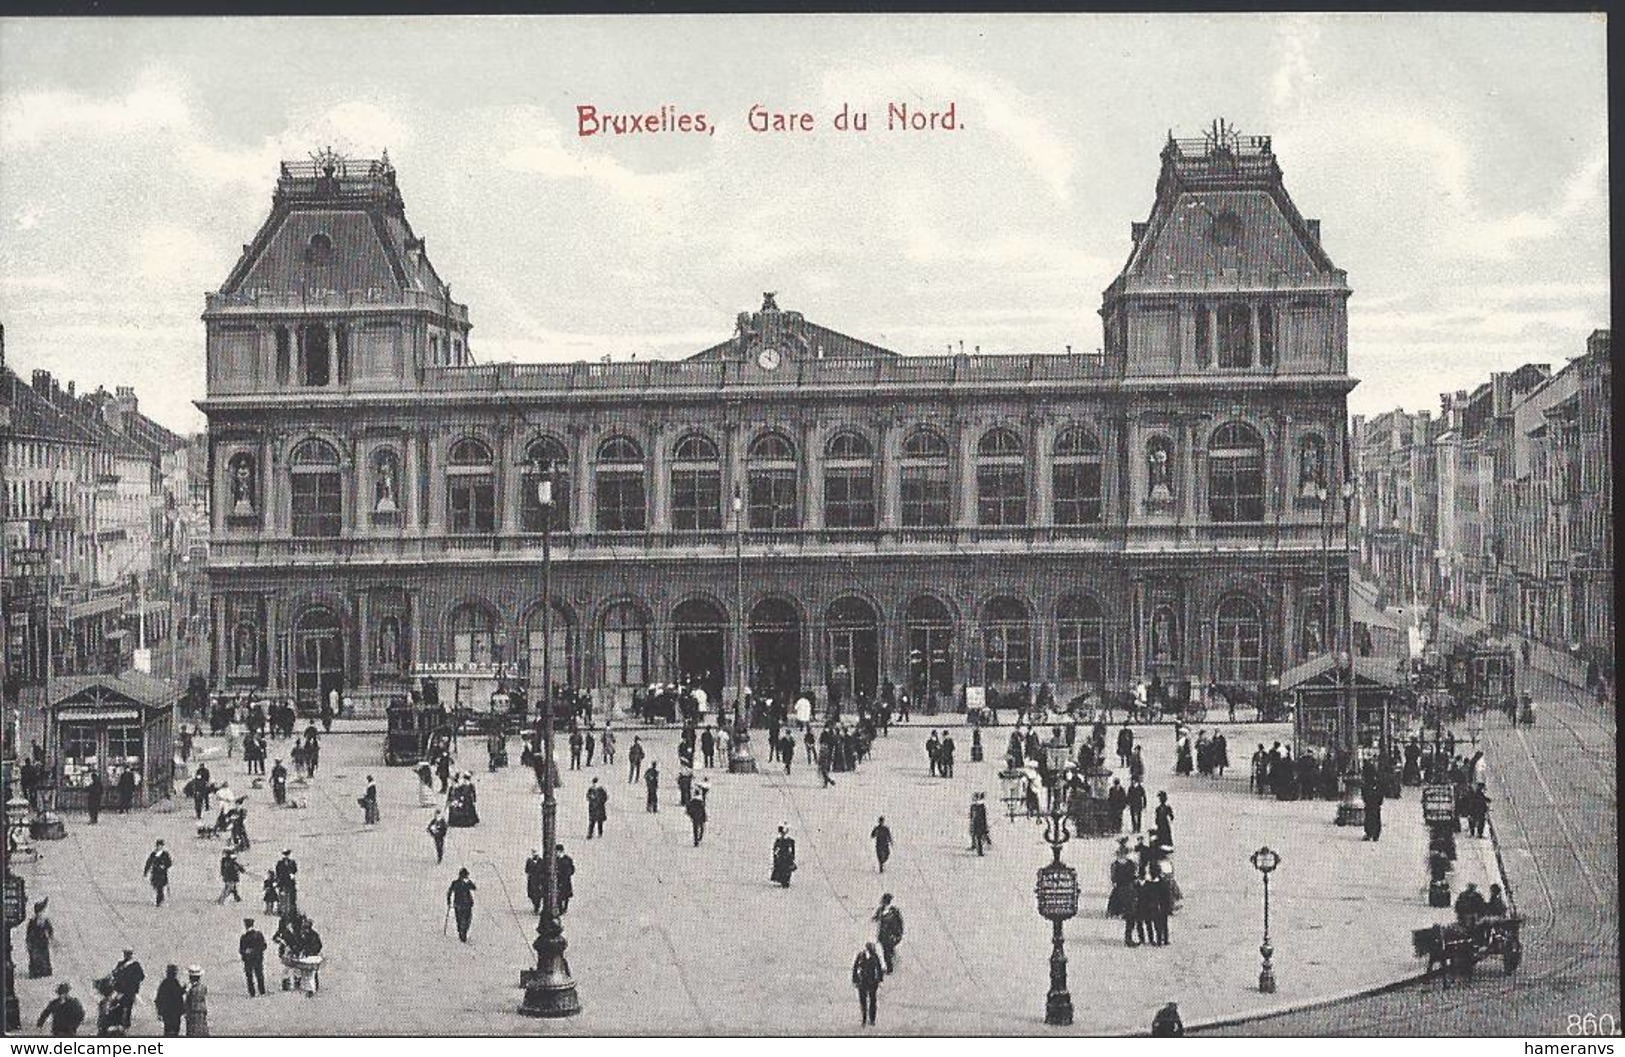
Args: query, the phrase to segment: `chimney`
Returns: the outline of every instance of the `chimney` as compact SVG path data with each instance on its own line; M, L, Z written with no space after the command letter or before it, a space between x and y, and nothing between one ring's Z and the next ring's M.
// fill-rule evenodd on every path
M1587 341L1587 354L1601 358L1607 358L1610 351L1610 331L1606 329L1599 329L1592 332ZM3 328L0 328L0 368L4 365L3 352Z
M1503 372L1492 372L1491 376L1492 396L1492 408L1491 412L1494 417L1502 417L1510 411L1511 391L1507 374Z
M122 413L126 415L132 415L138 413L138 399L132 386L117 386L115 392L115 401L119 406Z
M74 380L68 380L66 391L69 398L71 399L75 398L75 386L76 384Z
M32 387L35 392L49 400L52 378L49 371L35 368L32 373Z
M1306 219L1305 223L1309 234L1315 243L1319 244L1321 240L1320 219Z
M1133 242L1137 245L1142 239L1147 231L1149 225L1145 222L1132 222L1131 231L1131 237Z

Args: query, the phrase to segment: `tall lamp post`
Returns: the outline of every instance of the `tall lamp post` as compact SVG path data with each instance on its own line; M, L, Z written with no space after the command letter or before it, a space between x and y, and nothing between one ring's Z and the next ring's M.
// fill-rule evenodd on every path
M1343 746L1347 756L1347 769L1343 777L1343 799L1338 808L1337 825L1359 825L1363 824L1364 808L1360 797L1362 784L1359 754L1359 725L1352 629L1352 571L1348 551L1348 538L1352 502L1355 496L1355 487L1352 481L1347 481L1340 487L1344 513L1344 567L1341 620L1336 622L1339 643L1337 656L1343 700Z
M1249 860L1262 875L1264 887L1263 916L1263 939L1259 949L1262 960L1262 965L1259 980L1259 990L1263 993L1276 993L1277 983L1272 962L1274 950L1270 940L1269 927L1269 875L1280 865L1281 856L1266 845L1254 852Z
M749 749L749 718L744 711L746 668L746 621L744 611L744 576L742 548L745 508L741 492L736 484L732 499L735 533L736 585L736 620L735 631L736 675L734 711L734 733L730 740L728 768L730 773L757 773L757 764Z
M1050 983L1046 1001L1045 1024L1052 1026L1067 1026L1073 1024L1074 1010L1067 982L1067 961L1064 949L1063 922L1076 915L1080 890L1076 870L1061 861L1061 849L1070 838L1064 805L1059 798L1054 798L1046 822L1045 839L1052 849L1053 860L1038 870L1035 891L1040 915L1052 923L1052 950L1050 960ZM1059 785L1058 773L1054 781Z
M542 821L545 869L545 903L533 946L538 956L537 968L527 981L521 1014L556 1019L581 1012L575 984L564 956L567 945L558 909L556 794L554 775L554 703L551 678L551 620L552 597L550 539L554 509L552 463L543 461L538 464L537 496L541 510L543 551L542 574L543 685L541 717L541 751L544 762Z

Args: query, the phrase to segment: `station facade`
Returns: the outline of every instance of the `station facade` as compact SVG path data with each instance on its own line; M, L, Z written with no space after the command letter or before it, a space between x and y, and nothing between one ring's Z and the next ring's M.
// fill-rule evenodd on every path
M682 360L475 365L469 351L469 321L408 224L391 164L334 157L282 165L270 215L206 310L215 684L223 689L255 687L313 702L333 690L361 699L404 691L427 671L505 667L540 683L543 512L536 495L541 464L554 468L552 681L608 690L688 678L730 697L740 669L753 690L872 690L882 679L954 708L965 685L1003 690L1048 682L1058 697L1146 678L1255 684L1329 647L1344 597L1347 355L1346 282L1286 193L1270 141L1217 127L1201 140L1167 140L1153 208L1100 309L1105 340L1098 354L903 355L815 323L769 294L717 344Z

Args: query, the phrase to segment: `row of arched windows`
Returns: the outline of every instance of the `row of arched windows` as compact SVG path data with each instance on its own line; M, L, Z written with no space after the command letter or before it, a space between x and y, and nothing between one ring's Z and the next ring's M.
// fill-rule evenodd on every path
M979 623L983 681L990 684L1033 682L1039 678L1034 637L1041 632L1026 604L1014 597L997 597L984 606ZM1108 623L1099 601L1088 595L1070 595L1058 602L1053 623L1055 650L1054 678L1072 682L1098 682L1106 678ZM599 622L599 653L607 685L636 686L652 681L655 641L653 625L645 608L629 600L610 605ZM1226 681L1257 681L1262 672L1264 625L1258 604L1243 594L1224 596L1214 610L1214 661L1216 678ZM937 682L931 668L955 663L954 623L950 610L938 599L922 595L907 605L902 628L910 665L922 665L926 681ZM454 609L448 627L449 659L462 664L488 664L496 662L497 623L490 608L470 603ZM878 634L880 619L868 602L854 597L839 599L828 608L826 620L833 648L849 633ZM577 670L577 629L569 613L555 605L552 623L551 663L559 681ZM726 614L709 601L692 599L673 609L673 628L724 630L732 626ZM754 634L764 628L799 635L799 619L793 606L771 597L752 608L749 625ZM526 623L522 650L534 678L542 670L544 637L538 609Z
M1251 425L1231 421L1214 430L1208 446L1206 505L1213 522L1263 521L1266 508L1264 441ZM795 443L779 432L756 436L747 450L741 495L747 528L792 529L802 526L800 463ZM997 426L980 436L976 449L973 486L976 524L989 527L1026 526L1031 516L1028 455L1023 439L1012 429ZM831 529L865 529L878 524L878 467L873 443L861 433L841 430L824 446L822 497L824 524ZM642 532L650 526L645 448L630 436L614 435L599 444L593 466L592 528L604 532ZM682 436L672 448L669 469L671 525L678 532L722 529L725 520L724 466L718 447L710 437L697 432ZM901 525L908 528L946 528L954 523L950 444L940 432L923 426L904 437L899 464ZM1050 451L1052 523L1062 526L1099 524L1104 512L1104 462L1101 444L1093 432L1079 425L1059 432ZM293 532L296 537L338 536L344 516L339 454L329 442L314 437L300 443L291 454ZM447 527L454 534L495 533L498 467L489 444L470 436L451 445L445 470ZM555 531L574 526L569 452L557 438L541 437L526 449L520 503L521 531L541 532L543 515L537 484L542 465L552 467ZM402 475L398 453L385 447L372 453L370 510L376 520L399 516ZM1174 445L1160 433L1146 442L1146 501L1172 503L1178 478ZM256 469L251 455L239 452L228 463L234 517L254 514ZM1298 454L1299 494L1309 496L1325 484L1325 444L1317 434L1302 439Z

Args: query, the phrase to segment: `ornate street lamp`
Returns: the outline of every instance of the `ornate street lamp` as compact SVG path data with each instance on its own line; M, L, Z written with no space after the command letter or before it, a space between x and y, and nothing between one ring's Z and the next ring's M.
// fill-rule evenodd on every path
M1066 816L1059 803L1055 801L1046 822L1045 839L1052 849L1053 861L1038 869L1035 891L1040 915L1052 923L1052 951L1050 959L1050 985L1046 1001L1045 1024L1052 1026L1067 1026L1073 1023L1073 1004L1067 985L1067 964L1064 948L1063 922L1075 916L1079 901L1079 884L1075 870L1061 861L1061 849L1070 838Z
M749 717L744 714L744 702L746 673L745 652L744 576L742 553L744 518L744 500L736 485L732 500L735 528L736 587L736 629L735 633L736 675L734 713L734 733L730 740L728 768L730 773L757 773L757 764L749 749Z
M1252 864L1263 875L1264 891L1263 918L1263 939L1259 950L1263 961L1259 979L1259 990L1264 993L1276 993L1277 983L1272 963L1274 950L1269 936L1269 875L1280 865L1281 856L1266 845L1254 852L1250 858Z
M545 869L545 901L534 946L538 957L537 968L525 981L525 997L520 1011L523 1015L553 1018L575 1015L581 1011L576 987L564 955L567 945L558 909L556 794L553 772L554 752L554 703L551 678L551 619L552 599L550 539L554 510L552 465L544 460L538 464L537 496L541 510L543 551L542 584L543 683L541 717L541 746L544 768L542 820Z

